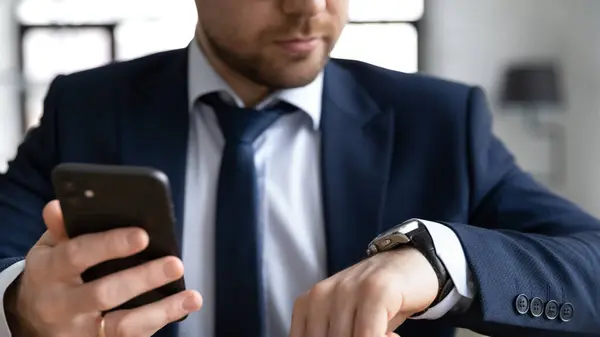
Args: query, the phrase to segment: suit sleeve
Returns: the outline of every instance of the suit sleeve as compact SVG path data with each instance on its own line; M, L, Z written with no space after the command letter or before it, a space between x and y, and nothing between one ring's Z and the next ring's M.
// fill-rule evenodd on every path
M19 147L15 159L9 163L7 172L0 175L0 261L1 271L9 266L9 262L23 258L43 233L45 229L42 218L42 211L45 204L54 198L50 175L58 160L57 145L57 139L58 133L56 129L59 77L52 82L44 103L44 113L39 126L30 130Z
M600 262L600 222L570 202L552 193L519 168L513 157L491 131L491 116L483 92L475 87L470 93L467 119L470 187L470 224L446 223L457 235L463 247L477 292L470 309L464 314L445 317L450 323L489 335L509 334L533 336L571 336L597 334L600 329L600 291L598 287Z
M43 233L45 229L42 219L42 210L46 203L54 198L50 177L51 171L56 164L58 156L57 152L56 111L58 103L58 77L51 85L48 93L44 102L44 114L40 122L40 126L29 131L19 148L15 159L9 162L9 167L6 173L0 175L0 272L22 259Z
M4 302L3 298L6 290L20 274L24 267L24 260L27 253L45 231L45 227L42 217L42 211L46 203L54 198L50 177L51 171L57 162L57 123L58 87L59 77L52 82L44 103L44 114L38 127L29 131L19 148L15 159L9 163L9 168L5 174L0 174L0 304ZM0 336L5 337L11 336L6 320L4 307L0 306Z

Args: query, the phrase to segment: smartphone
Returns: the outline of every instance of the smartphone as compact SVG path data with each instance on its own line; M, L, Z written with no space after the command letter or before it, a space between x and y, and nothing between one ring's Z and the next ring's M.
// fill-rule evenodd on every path
M174 232L175 220L168 179L165 174L152 168L127 166L72 163L65 163L57 166L52 173L52 181L56 195L62 209L67 235L72 238L85 234L102 232L123 227L140 227L147 231L149 238L149 245L145 250L133 256L104 262L88 269L81 275L83 282L89 282L113 273L126 269L166 256L181 256ZM184 278L139 296L116 308L109 310L131 309L154 302L166 297L185 290Z

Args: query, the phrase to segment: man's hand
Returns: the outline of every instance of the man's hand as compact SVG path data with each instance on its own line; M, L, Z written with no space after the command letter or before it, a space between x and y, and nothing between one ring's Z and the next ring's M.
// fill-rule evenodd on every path
M290 337L374 337L397 336L393 332L409 317L429 307L436 297L438 290L438 282L434 270L424 256L414 248L405 248L398 250L378 254L317 284L307 293L298 299L294 308Z
M11 307L7 309L17 321L16 327L18 336L34 336L39 337L62 336L97 337L98 332L100 312L114 308L141 294L183 277L183 264L177 257L166 257L86 283L81 282L80 274L90 267L105 261L133 255L145 249L149 241L147 233L137 228L123 228L102 233L85 235L72 239L67 238L58 201L46 205L43 214L48 230L30 251L26 258L25 270L13 291ZM136 309L111 312L105 316L105 330L107 336L150 336L167 324L201 308L201 295L194 291L186 291Z

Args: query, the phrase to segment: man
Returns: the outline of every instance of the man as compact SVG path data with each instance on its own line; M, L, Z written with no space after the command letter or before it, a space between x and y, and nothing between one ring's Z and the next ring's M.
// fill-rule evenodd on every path
M570 203L550 193L519 169L505 147L491 134L489 110L479 89L416 75L400 74L355 61L327 60L347 20L349 0L196 0L199 17L195 40L186 48L57 78L49 90L40 127L28 134L6 174L0 177L0 285L4 304L1 336L156 336L168 337L191 336L396 336L450 336L457 325L494 336L573 336L595 333L600 326L595 272L600 265L600 223ZM113 308L144 292L182 277L183 263L176 257L161 259L83 285L79 273L103 261L134 254L148 246L148 234L133 227L68 239L49 178L51 170L62 161L156 167L168 175L172 187L188 290L147 306L100 316L100 312Z

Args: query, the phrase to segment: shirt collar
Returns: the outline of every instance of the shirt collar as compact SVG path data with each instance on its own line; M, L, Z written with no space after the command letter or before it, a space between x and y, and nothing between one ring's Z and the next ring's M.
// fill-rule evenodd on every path
M226 82L216 72L209 63L195 40L190 43L188 50L189 55L188 62L188 88L189 106L191 111L197 99L206 94L217 91L226 93L235 101L238 106L242 107L244 102L237 96ZM297 107L311 117L315 129L319 129L322 105L323 79L323 72L321 72L314 81L305 86L291 89L287 89L276 92L258 105L259 109L260 108L276 100L284 101Z

